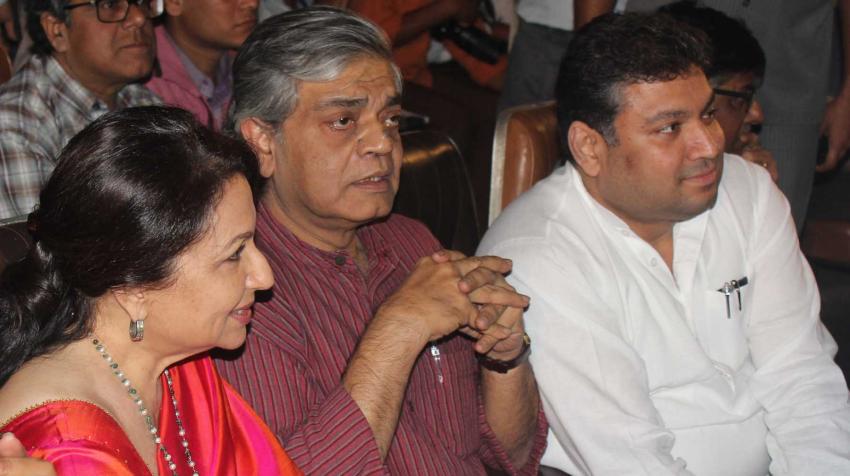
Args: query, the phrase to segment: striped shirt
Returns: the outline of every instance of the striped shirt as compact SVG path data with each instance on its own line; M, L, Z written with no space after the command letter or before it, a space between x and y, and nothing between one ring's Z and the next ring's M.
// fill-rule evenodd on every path
M377 308L404 280L418 259L442 247L421 223L396 215L361 228L357 233L370 258L369 272L364 276L346 252L325 252L306 244L276 222L262 205L258 211L257 244L268 258L276 281L270 301L258 302L245 350L239 359L218 361L219 369L276 432L290 457L308 474L485 475L483 463L515 473L506 453L485 421L478 385L479 370L470 341L457 335L438 343L439 360L435 359L430 346L421 353L412 371L396 432L384 465L367 419L342 385L342 376L360 338ZM547 426L541 412L532 459L520 474L534 474L545 444Z
M83 86L69 76L52 56L43 57L34 55L8 82L0 86L0 219L10 218L31 212L37 203L40 191L56 165L56 159L64 145L78 132L91 122L108 111L108 107ZM116 109L134 106L156 104L160 102L154 94L142 86L133 84L126 86L117 94Z

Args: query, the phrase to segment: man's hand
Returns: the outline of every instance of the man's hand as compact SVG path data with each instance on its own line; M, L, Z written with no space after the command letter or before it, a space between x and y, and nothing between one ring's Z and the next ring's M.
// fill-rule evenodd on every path
M467 326L485 331L502 311L503 306L525 307L528 302L527 297L518 294L504 282L502 274L510 271L510 261L496 257L473 257L467 258L460 253L452 251L441 251L431 256L420 259L409 276L398 290L386 300L377 313L376 318L405 319L407 328L416 329L429 341L436 340ZM477 305L484 305L485 312L480 314ZM478 318L485 314L483 321Z
M420 259L401 286L384 301L367 327L343 377L343 385L364 414L372 430L382 457L385 458L394 436L411 369L427 343L453 333L459 329L475 323L480 314L475 301L487 302L502 306L525 307L528 299L502 286L489 286L503 279L501 275L511 269L510 261L495 257L477 257L467 258L457 252L443 251Z
M747 132L740 135L740 142L744 144L741 156L746 160L764 167L769 173L774 182L778 182L779 175L776 162L771 152L763 147L759 141L758 135L752 132Z
M835 168L850 146L850 93L842 93L837 97L832 99L828 102L826 112L820 128L821 135L828 137L829 142L829 146L825 161L816 167L816 171L821 172L825 172Z
M437 261L447 258L457 262L481 260L481 264L465 275L458 284L459 289L468 295L471 302L477 305L479 312L467 325L458 330L477 340L474 350L491 358L501 360L510 360L517 356L522 348L524 328L522 318L523 310L528 304L528 297L519 294L504 280L504 274L510 271L509 261L494 257L464 257L460 252L447 251L433 257ZM489 267L490 263L498 263L503 266L497 269ZM502 261L489 261L495 258Z
M27 457L25 449L19 440L11 433L4 433L0 439L0 476L56 476L54 468L49 462Z

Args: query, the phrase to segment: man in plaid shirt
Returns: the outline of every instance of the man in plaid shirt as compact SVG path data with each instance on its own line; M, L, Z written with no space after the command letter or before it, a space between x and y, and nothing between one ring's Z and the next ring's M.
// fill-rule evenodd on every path
M0 220L31 212L37 203L39 191L54 169L56 158L64 145L86 125L107 111L126 107L158 103L156 96L139 84L131 84L150 76L155 54L155 42L151 20L161 9L161 0L78 1L74 3L64 0L33 0L27 6L28 28L33 40L32 57L12 79L0 88Z

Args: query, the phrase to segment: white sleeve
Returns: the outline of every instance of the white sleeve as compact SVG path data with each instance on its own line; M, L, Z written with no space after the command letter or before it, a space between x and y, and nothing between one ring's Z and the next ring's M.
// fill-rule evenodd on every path
M572 474L615 475L690 475L683 460L671 456L674 436L664 425L650 398L647 378L642 359L627 342L621 316L604 302L588 283L586 271L576 257L554 256L551 244L535 243L518 246L515 242L482 252L512 258L514 267L508 281L519 290L532 298L525 316L526 326L532 338L531 360L551 430L561 448L550 448L546 451L563 451L571 463L559 468Z
M767 446L771 457L770 472L774 475L850 475L850 410L847 385L840 370L833 360L836 344L819 320L820 300L811 269L800 251L796 233L786 200L775 186L763 179L759 185L753 219L756 225L749 253L753 257L753 293L755 307L748 323L747 336L753 361L757 369L752 380L752 390L766 411L766 421L769 431Z

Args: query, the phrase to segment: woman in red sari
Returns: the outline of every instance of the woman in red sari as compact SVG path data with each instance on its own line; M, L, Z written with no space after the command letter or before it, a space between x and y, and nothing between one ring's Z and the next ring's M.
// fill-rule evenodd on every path
M255 214L252 193L259 183L256 160L246 145L203 128L184 110L148 106L108 114L87 127L68 144L40 198L40 206L29 218L35 244L26 258L3 271L0 286L0 432L11 431L21 440L30 456L49 460L60 475L264 475L299 474L267 427L233 389L220 378L205 351L213 347L238 348L244 341L256 290L269 289L273 280L268 264L253 244Z

